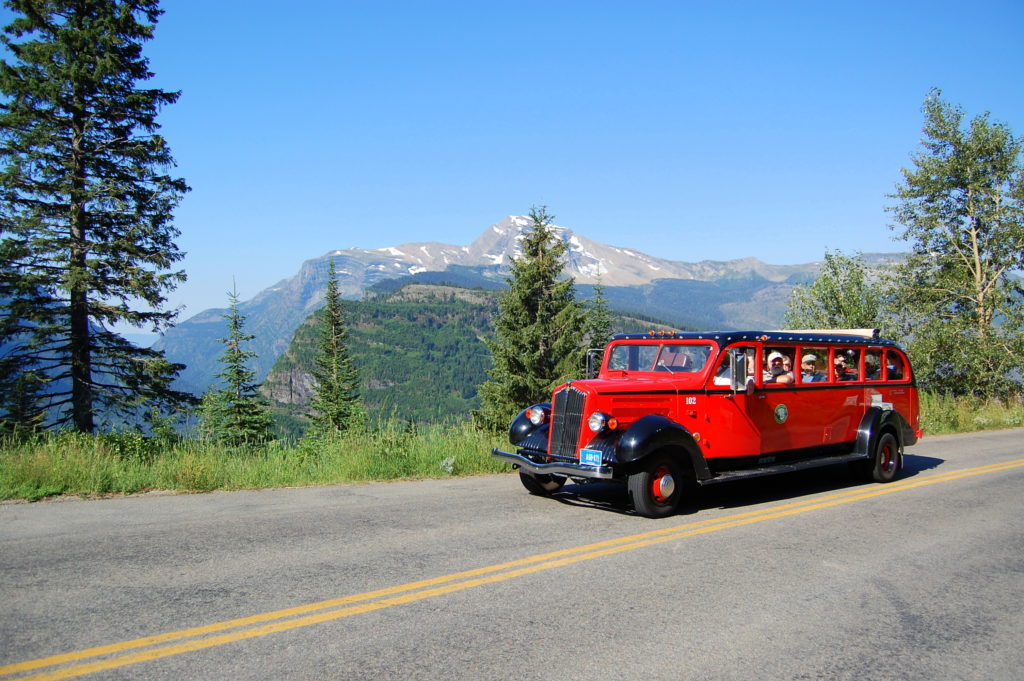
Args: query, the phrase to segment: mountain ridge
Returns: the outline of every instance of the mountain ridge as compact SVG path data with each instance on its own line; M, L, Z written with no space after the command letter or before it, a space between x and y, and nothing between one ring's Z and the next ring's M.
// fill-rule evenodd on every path
M599 281L608 286L631 286L649 283L656 279L686 279L707 280L735 274L756 273L770 281L782 281L792 275L820 262L795 265L771 265L751 256L729 260L703 260L696 262L675 261L652 256L635 249L596 242L566 227L554 225L553 229L557 237L567 244L565 272L579 283L593 284ZM490 227L469 246L457 246L436 242L411 242L400 245L370 250L356 248L328 252L319 258L325 258L349 255L353 253L380 254L408 264L405 274L416 274L426 271L442 271L451 266L474 266L487 265L507 268L511 258L521 256L519 239L532 223L525 216L509 216Z
M567 246L565 274L575 279L582 299L598 281L605 287L611 308L658 317L681 326L733 328L780 325L784 303L794 284L813 281L821 261L794 265L770 265L753 257L693 263L661 259L633 249L599 243L561 226L553 227L556 234ZM246 317L245 330L255 336L249 347L258 355L251 366L262 381L277 358L285 352L297 327L323 302L329 262L334 260L340 296L356 300L368 290L387 281L421 277L444 282L446 274L471 287L502 288L511 260L521 254L519 238L531 223L525 216L509 216L485 229L471 245L458 246L436 242L412 242L387 248L334 250L304 262L294 276L279 281L239 304L239 312ZM217 340L226 334L222 307L202 311L167 331L153 346L164 351L169 360L187 365L175 386L199 395L214 382L223 346ZM894 254L869 254L875 260L893 259ZM672 303L658 301L659 295Z

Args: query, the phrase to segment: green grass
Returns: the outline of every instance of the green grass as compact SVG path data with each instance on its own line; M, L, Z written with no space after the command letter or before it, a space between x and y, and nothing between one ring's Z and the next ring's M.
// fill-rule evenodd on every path
M24 440L0 439L0 499L37 499L61 495L94 496L160 490L189 492L335 484L354 482L450 477L509 471L509 466L490 457L491 448L508 446L505 436L486 433L467 423L416 428L390 422L370 432L330 437L307 437L295 442L275 442L258 446L234 448L192 440L175 442L129 433L86 435L71 433L43 433ZM1024 426L1024 405L937 395L921 392L921 421L926 436Z
M1012 402L1003 402L998 400L980 401L974 398L935 394L921 391L920 396L920 410L922 427L926 436L931 435L959 433L1012 428L1024 426L1024 405L1019 399Z
M308 437L293 443L275 442L260 446L232 448L191 440L175 443L162 442L133 433L86 435L70 433L42 434L21 442L10 440L0 442L0 499L37 499L59 495L89 496L164 490L187 492L318 485L367 481L450 477L507 471L509 466L490 457L492 447L505 445L504 437L485 433L467 424L411 428L388 424L369 433L327 437Z

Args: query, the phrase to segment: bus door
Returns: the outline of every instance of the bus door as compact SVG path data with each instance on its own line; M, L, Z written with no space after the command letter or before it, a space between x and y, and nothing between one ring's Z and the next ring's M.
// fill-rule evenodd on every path
M760 451L760 435L751 417L751 404L756 398L756 391L752 385L749 390L742 389L748 378L756 383L756 352L754 347L729 347L721 352L708 385L707 414L708 427L703 436L706 456L710 458L727 457L743 457L755 455ZM740 374L734 381L732 368L734 363L742 367Z

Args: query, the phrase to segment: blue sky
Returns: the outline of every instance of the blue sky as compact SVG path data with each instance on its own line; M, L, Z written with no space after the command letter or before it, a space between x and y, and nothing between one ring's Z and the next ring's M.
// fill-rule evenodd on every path
M876 251L904 250L892 237L883 207L920 139L922 100L933 86L972 116L985 112L1024 135L1024 2L650 2L358 1L166 0L155 38L146 48L157 86L183 93L159 118L183 176L193 188L175 214L189 280L169 297L173 305L186 305L182 320L209 307L223 307L233 279L243 300L295 273L303 261L342 247L378 248L417 240L466 245L501 218L544 203L559 223L596 240L676 260L729 259L752 256L777 264L820 260L825 249Z

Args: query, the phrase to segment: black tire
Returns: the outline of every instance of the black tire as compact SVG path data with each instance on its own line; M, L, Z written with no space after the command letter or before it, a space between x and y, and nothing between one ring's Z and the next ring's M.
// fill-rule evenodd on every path
M629 475L627 483L630 497L637 513L646 517L659 518L669 516L676 512L683 494L685 480L683 469L678 461L665 453L649 457L641 463L642 467L637 473Z
M555 475L536 475L520 470L519 473L520 479L524 487L532 494L543 496L548 496L559 490L566 483L566 477Z
M892 481L900 467L900 452L898 440L893 434L886 432L879 437L876 443L872 457L869 461L871 479L876 482L887 483Z

